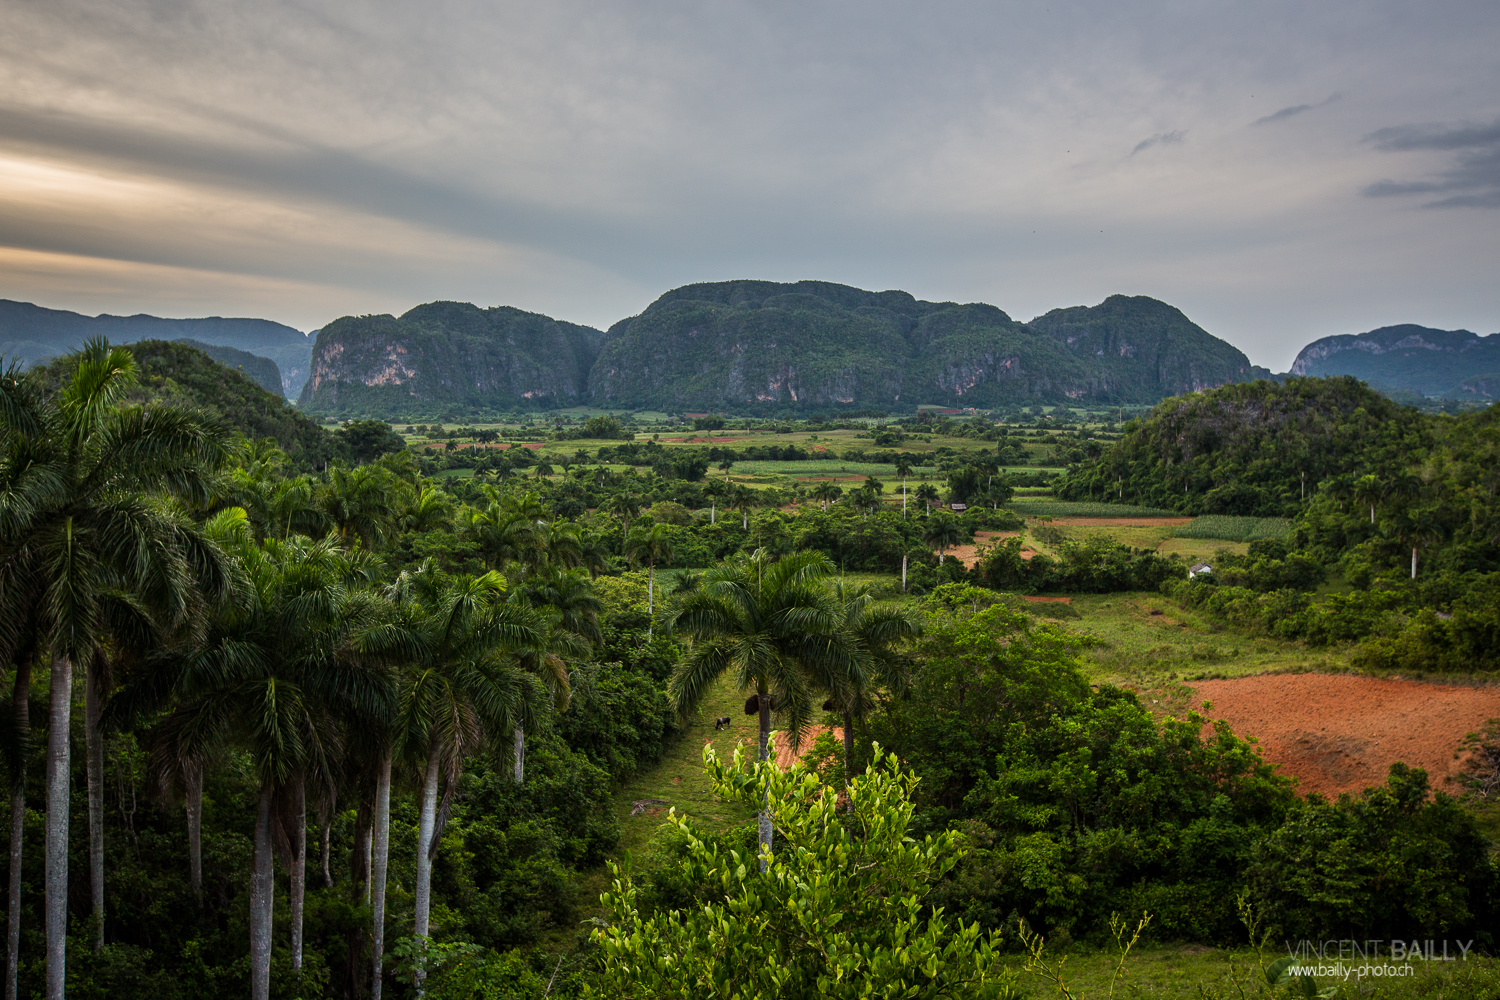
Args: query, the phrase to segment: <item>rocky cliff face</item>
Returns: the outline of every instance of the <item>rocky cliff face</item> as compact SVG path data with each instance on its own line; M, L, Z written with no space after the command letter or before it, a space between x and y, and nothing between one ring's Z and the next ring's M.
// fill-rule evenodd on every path
M445 408L565 407L587 402L587 376L603 335L600 331L507 307L481 309L470 304L439 302L416 307L398 318L386 315L341 318L320 329L312 354L312 371L298 403L309 411L332 414L433 412Z
M1490 399L1496 397L1487 390L1500 380L1500 333L1482 337L1468 330L1448 331L1408 324L1381 328L1361 334L1330 336L1313 342L1301 351L1290 369L1293 375L1353 375L1384 391L1410 390L1425 396Z
M738 281L684 286L663 295L639 315L616 323L606 334L517 310L441 302L419 307L402 316L345 317L320 330L302 406L321 413L404 415L435 412L446 406L488 409L589 404L606 407L690 410L833 405L901 406L922 403L991 407L1019 403L1081 401L1137 403L1269 374L1252 367L1242 353L1197 327L1177 310L1153 299L1117 296L1096 307L1058 310L1023 325L992 305L925 302L899 291L873 292L831 283Z

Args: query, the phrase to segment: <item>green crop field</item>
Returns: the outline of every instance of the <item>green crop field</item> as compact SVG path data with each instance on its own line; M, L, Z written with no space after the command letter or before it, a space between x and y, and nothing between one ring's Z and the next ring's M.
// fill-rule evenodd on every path
M1242 517L1222 515L1204 515L1194 518L1190 524L1178 528L1174 535L1179 538L1202 539L1222 539L1238 542L1247 542L1259 539L1284 539L1289 535L1292 524L1290 520L1283 518Z
M1182 517L1181 513L1160 509L1094 502L1075 502L1017 497L1007 507L1026 516L1127 518L1132 517Z

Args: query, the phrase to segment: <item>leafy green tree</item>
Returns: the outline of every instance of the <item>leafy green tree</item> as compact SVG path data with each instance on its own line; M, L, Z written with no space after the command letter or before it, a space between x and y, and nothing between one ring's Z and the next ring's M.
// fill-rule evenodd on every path
M50 662L46 837L46 912L47 997L60 999L65 991L70 735L73 663L102 665L97 654L108 635L145 626L167 631L183 626L195 612L194 590L216 600L230 584L220 555L178 506L160 496L165 492L201 505L210 499L209 472L224 458L222 435L189 412L172 407L124 408L118 402L137 379L133 355L99 338L65 360L66 383L50 393L12 367L0 379L0 650L12 656L19 649L34 648ZM85 680L97 699L97 677ZM102 887L102 863L92 879ZM89 726L97 740L96 715Z
M755 691L745 710L759 715L759 760L769 757L772 707L785 717L795 745L811 719L814 678L847 674L853 653L841 628L843 612L824 584L834 567L822 553L801 551L775 561L763 548L748 556L737 556L707 571L699 590L684 597L670 625L693 640L668 681L668 692L680 719L694 711L717 680L728 672L741 692ZM760 835L765 852L770 850L772 831L769 813L761 812Z
M895 473L902 478L902 508L903 520L907 515L907 479L913 471L913 467L908 459L902 458L895 463Z
M914 812L911 794L918 779L876 748L877 768L851 783L844 809L836 792L803 768L783 770L768 760L749 764L739 749L726 766L709 746L703 755L717 795L728 800L767 805L771 821L788 848L774 855L763 847L760 872L736 851L698 837L685 819L674 814L669 820L686 839L685 878L715 886L714 898L702 905L644 915L634 882L617 867L611 889L601 899L611 912L610 925L593 932L603 956L605 991L621 998L692 997L731 999L735 997L912 998L1018 998L1013 976L1000 963L998 932L983 934L977 924L953 922L922 904L930 886L955 867L965 848L953 830L918 841L909 834Z
M749 512L759 506L761 502L759 491L743 485L737 487L733 494L733 502L735 506L742 514L742 530L748 531L748 518Z
M330 469L326 481L316 492L315 504L346 545L358 543L369 550L381 546L396 529L403 495L410 487L384 468L377 465L367 465L352 469L337 466Z

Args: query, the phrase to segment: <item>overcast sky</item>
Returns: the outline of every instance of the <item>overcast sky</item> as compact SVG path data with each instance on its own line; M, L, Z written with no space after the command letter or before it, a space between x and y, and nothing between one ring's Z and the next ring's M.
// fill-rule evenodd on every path
M819 278L939 300L989 301L1019 319L1124 292L1163 298L1261 364L1283 371L1307 340L1405 321L1488 333L1500 329L1500 3L1428 1L979 3L784 2L351 2L347 0L7 0L0 8L0 296L86 312L266 316L308 330L346 313L397 312L436 298L515 306L601 327L639 311L666 288L703 280Z

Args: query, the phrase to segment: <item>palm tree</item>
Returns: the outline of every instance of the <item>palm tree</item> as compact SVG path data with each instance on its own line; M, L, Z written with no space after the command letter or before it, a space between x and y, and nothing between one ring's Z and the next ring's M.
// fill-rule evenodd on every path
M365 648L404 653L407 664L396 727L398 752L419 767L421 791L414 896L414 934L428 937L432 867L464 760L501 733L510 733L542 696L537 679L514 668L508 653L542 644L546 627L530 609L504 602L505 581L493 570L481 577L446 577L429 561L415 573L403 572L386 593L398 620L379 634L367 639Z
M930 516L932 506L939 496L937 489L930 483L923 482L917 489L916 495L919 499L924 501L925 509L924 516Z
M47 998L62 998L65 988L71 695L73 662L89 663L123 610L167 632L184 626L196 612L195 589L214 601L228 589L228 579L221 556L177 505L151 494L163 491L201 505L210 501L210 471L224 459L222 435L195 415L175 407L127 408L119 405L123 393L136 381L136 363L128 351L96 338L66 360L67 381L51 394L13 367L0 378L0 623L0 644L8 655L32 643L50 661L45 888Z
M840 673L852 654L841 627L842 611L823 585L834 566L822 553L804 550L774 561L763 548L752 554L733 558L708 571L699 590L685 596L670 626L691 638L691 645L668 681L668 693L680 718L695 710L717 679L729 672L742 692L754 691L745 708L759 714L759 761L768 760L771 710L783 712L795 746L812 717L810 677ZM769 813L760 813L759 835L763 856L770 853L773 835Z
M367 465L353 469L334 467L329 470L327 481L317 493L316 504L346 545L357 541L368 549L381 544L396 527L401 495L410 487L381 465Z
M1375 523L1375 511L1377 502L1384 496L1384 490L1378 478L1373 475L1366 475L1359 478L1354 485L1353 496L1356 502L1369 507L1369 516L1371 525Z
M829 502L835 501L843 492L842 488L828 480L823 480L813 489L813 496L822 502L822 509L826 511Z
M484 559L485 565L492 569L502 569L511 563L525 563L535 558L538 552L538 522L529 511L525 512L514 509L514 505L503 504L493 486L484 488L490 502L484 509L470 512L463 532L475 541Z
M750 510L759 506L761 502L759 491L746 486L738 486L734 494L734 502L736 507L742 514L742 530L748 531L748 514Z
M566 711L571 691L565 656L581 656L602 640L597 618L604 606L596 595L590 577L582 570L567 570L550 566L530 577L511 595L511 602L539 609L548 625L543 641L532 647L521 647L516 654L518 665L543 681L551 697L554 711ZM515 725L513 758L515 782L524 782L525 731L531 720L527 717Z
M923 542L938 549L940 556L939 563L942 564L946 548L963 542L963 530L955 520L946 516L940 516L927 525L923 532Z
M877 696L881 688L898 694L908 685L909 677L905 662L893 649L900 643L918 636L921 631L920 616L908 607L877 604L866 588L847 591L840 582L835 591L842 610L841 629L851 649L849 658L840 664L842 671L816 678L829 694L832 708L842 715L846 782L854 777L855 726L877 706Z
M896 460L895 467L895 473L902 478L902 499L903 519L907 518L907 477L912 473L913 469L909 461L904 458Z
M638 530L627 539L625 556L637 565L645 563L649 566L648 583L648 639L654 634L654 572L658 562L669 561L675 556L666 525L657 522L644 531Z
M718 463L718 468L725 473L725 482L729 482L729 471L735 463L732 459L728 459L726 458Z
M263 548L245 545L237 552L250 585L244 595L215 617L203 643L185 653L161 653L133 690L122 691L119 713L126 718L169 697L177 705L161 724L165 741L202 756L218 745L236 745L248 755L259 782L252 857L250 935L252 1000L266 1000L269 994L274 888L273 854L280 850L291 874L292 965L299 968L306 845L306 793L309 783L321 791L335 775L344 721L362 728L382 727L392 711L393 694L387 675L351 653L355 637L379 619L384 607L364 593L352 592L345 586L357 567L333 537L319 541L267 541Z
M640 513L639 497L624 491L620 491L608 499L602 509L607 513L622 518L623 522L622 535L622 555L624 550L624 546L629 536L630 518Z

